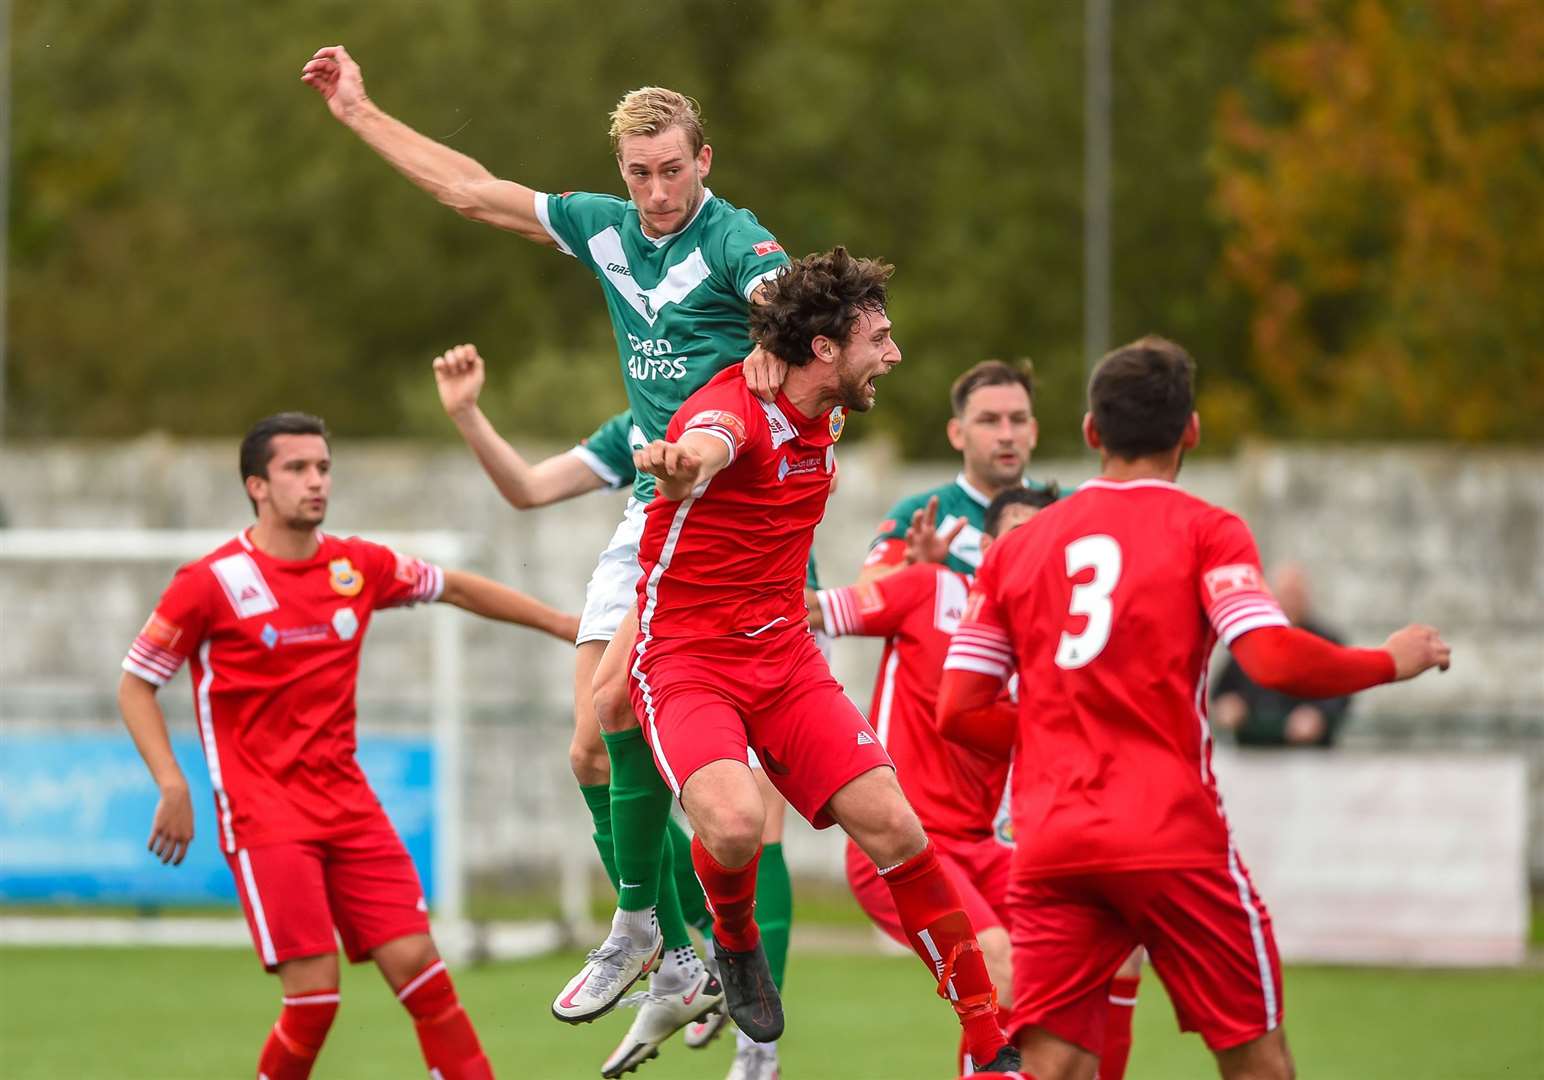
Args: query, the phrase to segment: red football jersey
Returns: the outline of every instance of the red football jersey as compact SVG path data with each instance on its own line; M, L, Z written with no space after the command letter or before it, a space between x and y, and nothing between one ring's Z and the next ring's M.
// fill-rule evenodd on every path
M1226 865L1229 849L1228 829L1212 775L1206 685L1209 656L1218 637L1226 644L1254 628L1289 625L1264 584L1254 539L1241 519L1161 480L1112 482L1096 478L992 546L977 577L964 618L951 646L945 667L1006 677L1019 671L1020 722L1012 784L1017 869L1028 877L1092 871Z
M807 419L781 393L771 405L753 395L738 365L725 370L686 400L667 428L667 438L675 442L687 431L706 431L730 447L730 463L689 497L678 502L658 497L649 505L638 554L642 572L639 582L640 630L648 637L716 636L807 629L807 610L804 597L807 561L815 527L823 516L835 467L834 445L845 419L841 408Z
M869 714L870 722L895 763L897 776L907 798L930 834L958 840L977 841L994 835L994 824L1008 776L1009 764L943 739L938 732L935 717L938 690L950 639L964 612L970 579L938 564L913 564L870 584L818 592L824 624L831 634L887 637Z
M320 549L311 559L284 562L259 551L245 532L205 557L179 569L123 661L123 669L159 687L170 680L184 661L190 661L197 722L214 792L220 844L226 852L273 842L325 838L347 830L379 812L379 804L356 761L355 698L360 646L374 610L437 600L444 585L440 568L358 538L343 539L319 533Z

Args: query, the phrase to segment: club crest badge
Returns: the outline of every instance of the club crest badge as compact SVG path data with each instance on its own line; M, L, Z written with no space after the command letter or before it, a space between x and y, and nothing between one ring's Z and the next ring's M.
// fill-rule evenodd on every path
M832 409L829 419L829 433L833 443L839 440L845 426L845 410L839 406Z
M329 561L330 581L331 588L341 596L352 597L358 594L364 586L364 576L353 567L347 557Z

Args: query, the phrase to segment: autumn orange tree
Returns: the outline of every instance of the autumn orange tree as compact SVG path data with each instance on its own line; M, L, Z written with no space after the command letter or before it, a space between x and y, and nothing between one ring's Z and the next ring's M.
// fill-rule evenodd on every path
M1463 440L1544 438L1544 63L1544 19L1536 0L1292 0L1284 7L1285 29L1258 52L1252 83L1222 96L1218 112L1215 200L1225 225L1224 269L1250 300L1250 369L1255 393L1222 384L1213 410L1232 423L1290 434L1337 437L1439 437Z

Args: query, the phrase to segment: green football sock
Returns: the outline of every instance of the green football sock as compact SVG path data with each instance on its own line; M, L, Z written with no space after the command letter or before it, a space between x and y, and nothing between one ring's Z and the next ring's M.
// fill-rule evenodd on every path
M591 814L594 827L593 840L607 875L615 890L618 883L618 877L615 859L615 848L611 821L609 784L581 786L580 790Z
M663 947L668 950L685 947L691 947L692 943L683 914L672 843L664 842L662 848L658 905L656 914L663 940Z
M623 911L644 911L658 905L665 831L670 810L671 792L659 775L641 727L618 733L601 733L611 761L610 803L616 867L618 874L618 907Z
M779 990L783 987L789 945L793 905L791 880L784 856L781 842L765 844L761 855L756 897L756 920L760 927L763 945L772 977Z
M691 854L691 839L672 817L668 824L668 847L672 849L674 861L674 877L684 921L706 936L711 932L712 917L707 909L705 896L694 869Z

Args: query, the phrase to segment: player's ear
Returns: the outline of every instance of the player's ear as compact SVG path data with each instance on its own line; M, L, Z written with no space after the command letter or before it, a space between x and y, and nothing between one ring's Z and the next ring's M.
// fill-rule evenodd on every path
M947 438L955 451L964 451L964 437L962 421L957 417L951 417L946 428Z
M1038 446L1038 421L1036 417L1031 416L1029 422L1029 427L1028 448L1032 451Z
M1101 443L1097 429L1094 424L1092 413L1085 413L1082 423L1082 430L1085 443L1090 449L1097 450L1101 449Z
M1198 412L1192 412L1188 420L1181 439L1181 447L1186 451L1194 449L1198 445L1200 438L1200 421Z
M254 512L257 506L266 498L268 483L265 478L256 476L249 476L244 478L244 484L248 497L254 505Z
M705 143L696 157L699 179L708 177L711 167L713 154L711 145Z

